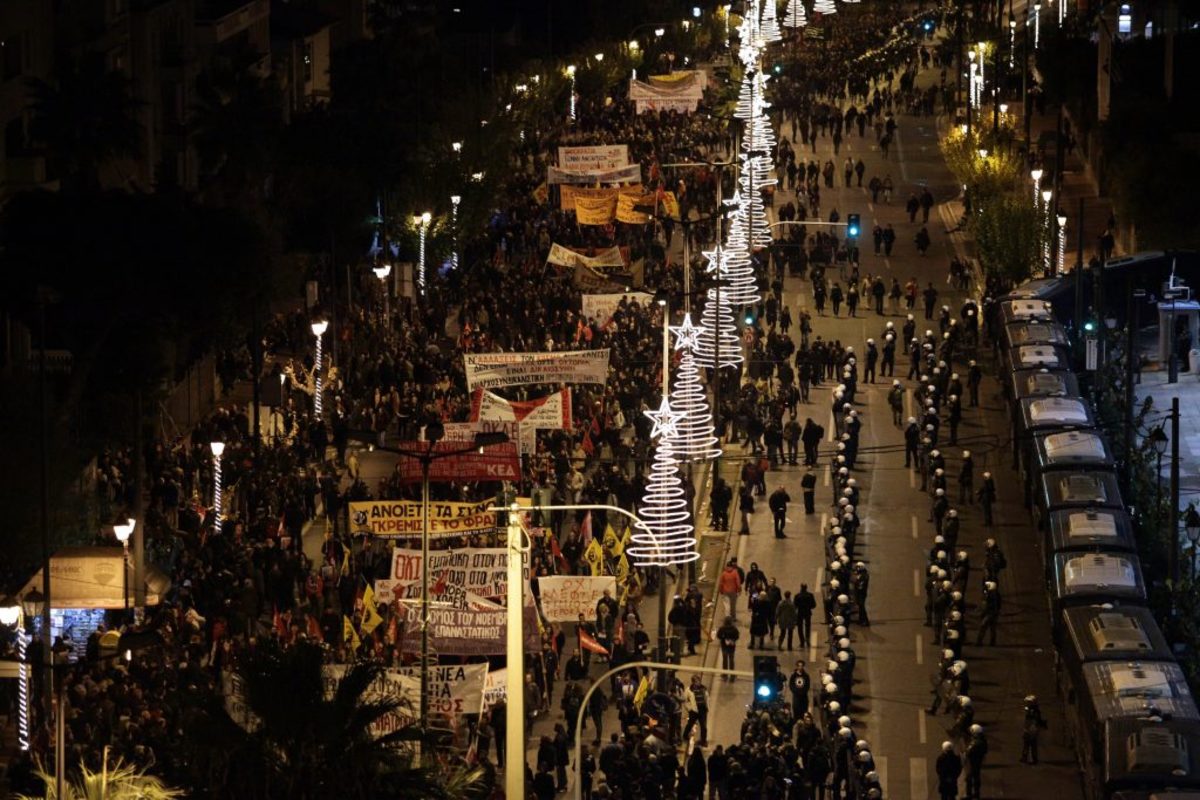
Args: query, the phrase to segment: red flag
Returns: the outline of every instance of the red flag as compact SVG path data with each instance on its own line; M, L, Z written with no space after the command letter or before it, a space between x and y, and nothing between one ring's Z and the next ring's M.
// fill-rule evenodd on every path
M589 431L593 436L599 436L602 431L598 416L597 417L593 417Z
M551 551L562 574L570 574L570 569L569 564L562 552L556 537L552 532L549 536Z
M593 636L583 629L578 629L578 637L580 647L595 653L607 656L610 652L600 644Z
M593 537L592 514L590 510L586 512L580 528L580 533L583 546L585 548L589 545ZM585 434L585 442L588 441Z
M594 454L595 448L590 432L585 432L584 437L581 443L581 448L588 456L592 456Z
M316 616L309 614L307 620L307 634L309 638L318 641L324 641L324 634L321 628L320 623Z

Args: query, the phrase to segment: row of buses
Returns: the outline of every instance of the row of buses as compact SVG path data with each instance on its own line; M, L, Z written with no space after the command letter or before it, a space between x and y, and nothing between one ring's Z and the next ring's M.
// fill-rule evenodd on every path
M1200 715L1180 667L1147 606L1147 593L1130 519L1118 483L1115 458L1072 369L1068 333L1054 317L1049 303L1018 290L994 303L991 331L998 337L1001 375L1011 415L1013 464L1023 484L1025 500L1038 525L1058 667L1058 679L1088 798L1095 800L1200 800Z

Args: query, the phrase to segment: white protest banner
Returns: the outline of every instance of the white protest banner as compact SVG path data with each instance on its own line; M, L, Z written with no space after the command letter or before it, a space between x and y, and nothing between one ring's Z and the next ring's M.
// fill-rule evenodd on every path
M243 678L236 672L232 670L221 670L221 685L225 708L231 719L243 729L252 733L258 729L261 723L259 719L249 707L246 702Z
M422 502L414 500L388 501L387 500L350 502L350 525L352 534L366 534L387 538L416 538L423 534L424 526ZM496 526L495 514L487 510L494 504L492 500L473 503L461 503L433 501L429 504L429 530L432 537L457 536L472 532L490 530Z
M507 548L461 548L453 550L438 550L429 552L431 594L436 595L441 602L448 602L459 608L466 603L465 593L472 593L487 598L504 596L507 584ZM390 575L394 582L392 590L397 599L420 597L421 590L421 550L398 548L392 550L392 567ZM524 574L528 580L528 566L524 566Z
M622 168L629 164L628 148L626 144L611 145L563 146L558 147L558 166L565 170L578 171L596 170L604 171Z
M540 576L538 580L540 604L543 615L550 622L576 621L581 613L589 620L594 617L597 603L606 591L615 599L616 585L616 578L612 576Z
M681 114L690 114L695 112L699 104L699 100L687 99L656 98L658 99L644 99L635 101L635 107L636 113L641 114L652 112L673 112Z
M607 380L610 352L608 348L594 350L554 352L490 353L463 354L468 390L532 384L566 384L579 383L603 385Z
M608 184L613 183L640 183L642 179L641 164L632 164L627 166L605 170L570 170L552 166L547 166L547 183L553 185L571 184L576 185Z
M636 302L644 308L649 303L654 299L652 294L641 292L586 294L581 295L582 302L581 307L582 316L586 319L593 320L601 326L607 325L623 298L629 303Z
M514 421L537 428L556 429L567 429L571 427L572 417L571 389L565 388L559 391L541 398L525 401L510 401L489 391L478 389L472 395L471 421Z
M507 669L503 668L497 670L489 671L485 678L482 696L481 714L485 714L498 703L506 701L506 691Z
M580 265L603 271L607 268L624 269L627 265L620 248L615 246L597 251L595 255L589 256L558 244L553 244L547 258L547 263L565 267Z
M396 581L392 579L376 579L374 582L374 590L375 600L378 605L386 605L391 603L396 599L395 590Z

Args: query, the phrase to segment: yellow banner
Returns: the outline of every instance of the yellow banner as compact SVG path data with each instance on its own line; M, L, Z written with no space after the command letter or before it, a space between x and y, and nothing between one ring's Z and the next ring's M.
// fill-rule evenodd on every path
M369 634L384 621L378 611L372 586L367 586L363 598L363 616L361 622L361 628L365 634Z
M602 574L603 556L603 551L599 542L593 538L583 554L583 558L588 564L590 571L593 576L598 576Z
M618 197L614 194L610 197L587 197L576 194L575 199L576 218L579 225L586 225L601 226L610 224L614 219Z
M396 501L376 500L350 503L351 533L360 533L387 538L420 537L424 530L423 506L420 501L403 500ZM429 531L431 536L454 536L476 531L489 530L496 526L495 514L487 510L495 501L486 500L475 503L463 503L434 501L429 504Z
M618 188L614 187L593 188L567 185L563 185L560 189L560 208L565 211L576 211L576 198L602 199L609 200L618 196L619 192Z
M636 208L637 206L652 207L655 201L654 195L636 195L621 193L618 197L616 216L618 221L628 224L645 224L651 221L652 217L647 213Z
M662 192L661 205L666 215L676 219L681 219L680 211L676 196L673 192Z

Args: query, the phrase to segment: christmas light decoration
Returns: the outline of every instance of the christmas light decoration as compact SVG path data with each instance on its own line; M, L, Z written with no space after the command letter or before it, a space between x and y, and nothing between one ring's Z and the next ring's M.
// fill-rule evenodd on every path
M838 13L834 0L815 0L813 11L816 13L823 15L830 15Z
M314 414L319 418L322 414L323 398L322 375L322 364L323 348L322 337L328 327L328 322L324 320L319 320L311 323L311 330L316 340L316 350L314 364Z
M796 28L801 28L806 27L808 23L806 10L804 5L803 0L790 0L784 23L785 27Z
M219 534L222 524L223 498L222 473L222 455L225 446L223 442L214 441L209 444L213 458L213 499L214 531Z
M743 198L739 198L739 206L735 214L727 236L725 253L720 274L728 283L721 293L722 301L727 301L731 309L757 304L761 299L752 261L750 255L751 249L749 239L749 216L750 208Z
M762 37L766 43L772 43L782 41L782 33L779 27L777 17L777 0L764 0L763 16L761 22Z
M654 423L652 437L658 437L654 458L642 503L638 508L639 523L635 526L631 544L626 550L638 566L669 566L691 562L699 558L689 512L673 441L677 433L677 423L682 414L671 409L668 398L664 397L658 410L644 412Z
M699 366L696 361L695 353L703 327L694 326L690 314L685 314L683 324L669 327L675 338L675 349L682 353L674 384L670 393L673 408L682 414L676 425L677 433L674 439L674 450L681 461L700 461L719 457L720 451L707 398L700 381Z
M728 291L711 288L707 292L705 305L702 314L702 323L698 330L694 352L700 366L723 368L741 364L743 359ZM716 250L703 254L709 259L708 272L721 279L728 279L722 265L727 254L718 246ZM719 351L715 334L719 333Z

